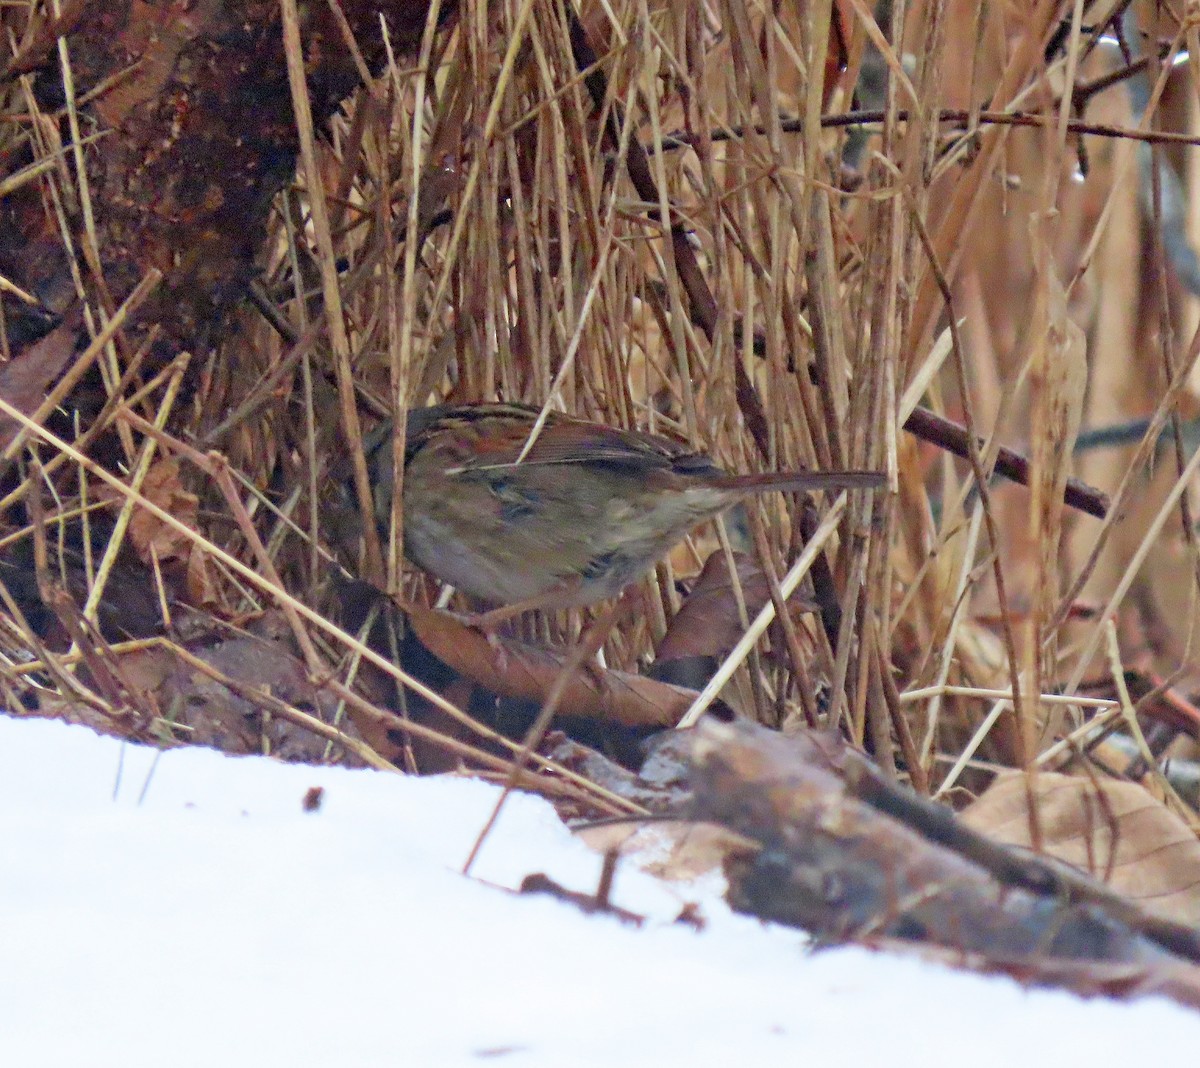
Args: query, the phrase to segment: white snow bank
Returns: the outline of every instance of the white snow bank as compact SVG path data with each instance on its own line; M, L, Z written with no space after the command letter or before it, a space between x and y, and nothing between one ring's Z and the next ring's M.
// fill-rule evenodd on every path
M614 902L651 918L641 931L544 897L518 897L457 873L497 794L482 782L303 767L191 748L163 753L146 786L155 753L56 723L0 718L0 1065L33 1066L332 1066L419 1065L591 1066L956 1065L1125 1065L1200 1047L1200 1015L1158 999L1126 1004L1086 1000L851 948L807 955L802 934L733 915L712 892L668 888L626 866L618 871ZM593 890L601 860L573 838L541 799L512 797L474 872L478 879L510 887L539 870L577 890ZM670 924L684 901L698 899L708 924L703 933ZM319 812L303 813L301 798L313 785L325 788Z

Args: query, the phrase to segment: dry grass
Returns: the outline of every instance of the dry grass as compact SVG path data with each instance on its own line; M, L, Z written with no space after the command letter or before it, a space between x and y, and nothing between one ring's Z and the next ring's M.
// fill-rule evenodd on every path
M523 400L626 426L672 431L735 469L871 467L889 472L891 492L851 497L826 547L844 607L840 631L831 635L811 616L781 655L759 664L750 700L761 716L792 724L816 713L920 787L937 792L987 782L977 767L1057 765L1078 758L1087 703L1054 698L1135 663L1165 675L1190 670L1198 558L1187 501L1192 443L1156 450L1159 428L1191 413L1197 299L1182 292L1161 237L1174 228L1144 158L1189 180L1194 153L1186 138L1150 149L1135 130L1192 132L1200 58L1166 64L1194 45L1195 29L1164 20L1133 45L1153 107L1133 114L1119 49L1093 40L1094 5L895 4L881 28L864 0L770 6L725 0L704 5L618 0L587 4L580 19L599 61L587 68L563 6L541 0L465 3L451 33L425 35L420 56L399 56L322 132L302 116L298 183L278 199L259 295L280 313L275 327L247 306L187 410L170 412L167 382L158 393L162 448L190 459L201 534L177 530L202 550L208 604L230 618L278 604L311 671L321 673L332 653L344 680L364 658L403 680L394 666L327 622L326 485L342 446L383 415L441 400ZM697 554L675 554L605 648L609 665L637 670L679 607L673 578L697 570ZM919 443L901 429L917 400L970 426L983 441L966 464ZM758 516L772 574L782 575L816 525L768 500ZM402 529L366 548L363 569L390 589L420 600L427 584L402 568ZM1078 428L1152 416L1141 445L1072 454ZM1115 494L1106 522L1067 513L1059 502L1068 472ZM158 439L127 400L104 415L126 427L129 469L145 474ZM1031 457L1032 489L980 479L1002 442ZM845 20L849 69L822 91L833 18ZM297 100L304 99L298 35L288 38ZM872 121L846 124L854 86ZM357 497L370 499L361 451L353 456ZM1067 36L1047 63L1044 44L1061 24ZM1081 597L1100 606L1089 619L1070 609Z

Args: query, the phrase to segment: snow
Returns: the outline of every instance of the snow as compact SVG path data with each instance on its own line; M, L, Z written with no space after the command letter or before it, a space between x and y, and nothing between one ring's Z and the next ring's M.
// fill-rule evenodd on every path
M542 871L575 890L593 890L601 860L568 832L540 798L513 797L469 879L459 870L496 797L495 788L477 781L298 766L192 748L156 754L59 723L0 717L0 1064L16 1066L445 1066L494 1064L530 1066L919 1065L1126 1065L1163 1051L1200 1048L1200 1015L1158 998L1123 1004L1024 989L1007 979L962 974L928 963L848 948L810 954L800 933L731 914L711 886L673 887L625 865L618 870L614 901L650 918L640 930L545 897L508 894L528 872ZM671 923L685 901L697 901L708 924L702 932ZM325 789L319 812L302 812L301 799L313 785Z

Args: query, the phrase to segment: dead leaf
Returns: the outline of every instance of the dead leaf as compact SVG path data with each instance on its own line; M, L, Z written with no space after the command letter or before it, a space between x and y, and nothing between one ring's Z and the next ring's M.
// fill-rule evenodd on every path
M738 607L736 594L724 552L718 549L709 556L686 601L672 620L657 648L651 676L661 681L696 689L703 688L745 632ZM733 556L748 620L753 620L770 598L768 581L759 563L747 554L735 552ZM811 595L811 583L805 583L788 602L794 618L817 609ZM771 629L772 648L781 648L784 644L777 622ZM721 695L731 704L737 699L733 693L727 692Z
M1044 772L1036 777L1037 801L1045 852L1089 873L1157 915L1180 923L1200 924L1200 844L1188 826L1137 784L1105 779L1096 784L1086 778ZM1000 775L992 786L960 815L968 825L1000 842L1026 847L1030 845L1023 773L1010 772Z
M316 763L325 761L326 739L271 713L254 699L254 691L262 691L330 723L334 717L337 699L309 681L307 670L283 645L246 634L193 644L189 652L244 689L240 694L177 656L170 645L162 644L123 652L116 659L129 686L150 696L162 713L153 725L153 736L157 741L208 745L227 753L270 753L280 759ZM342 758L354 765L355 757L347 752Z
M173 561L189 561L194 552L191 540L146 509L135 507L128 529L128 540L142 561L151 566L155 555L161 564ZM167 512L193 530L198 526L198 497L184 488L180 479L180 465L176 459L162 459L152 464L142 483L141 494L146 500ZM106 502L115 509L124 504L125 497L106 484L95 489L95 500Z
M744 632L738 609L736 596L724 552L719 549L709 556L690 594L657 647L656 663L699 656L722 658L732 649ZM733 555L748 617L753 619L770 598L768 582L760 566L751 556L736 551ZM809 592L798 592L788 604L798 613L812 611L816 608Z
M0 368L0 395L11 405L27 415L32 415L45 398L51 383L60 373L75 352L78 315L72 315L52 331ZM13 418L0 414L0 449L6 448L19 432L20 424Z
M191 553L188 559L186 583L186 591L188 603L197 607L211 607L216 605L218 601L217 590L209 567L207 554L198 550Z
M482 633L464 624L451 613L412 606L406 612L414 633L429 652L459 673L500 696L543 702L563 666L567 654L561 650L548 650L500 637L493 646ZM559 707L562 713L610 720L630 726L674 727L697 695L693 691L623 672L606 671L593 664L576 672L563 694Z
M643 870L659 878L675 882L690 882L721 871L728 858L757 852L762 846L718 824L680 820L650 822L608 822L582 828L575 833L591 848L601 853L618 850L623 858L631 859Z
M192 529L196 529L198 513L198 497L183 488L179 475L180 468L177 459L160 460L152 465L142 485L142 494L146 499L169 513ZM174 559L186 560L191 556L192 541L145 509L136 509L130 523L129 536L140 557L148 564L155 553L162 563Z

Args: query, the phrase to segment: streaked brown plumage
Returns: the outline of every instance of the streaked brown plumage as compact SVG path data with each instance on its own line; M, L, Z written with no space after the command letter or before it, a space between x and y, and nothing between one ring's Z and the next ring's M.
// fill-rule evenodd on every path
M403 503L405 551L421 569L477 598L497 605L536 604L544 608L583 605L615 595L646 572L695 526L721 513L748 495L771 490L802 491L879 486L884 477L874 472L803 472L733 475L721 471L708 457L687 450L668 439L552 413L531 449L518 463L539 412L522 405L495 403L418 409L409 414ZM375 429L366 444L373 479L378 522L385 525L390 515L392 460L390 423Z

